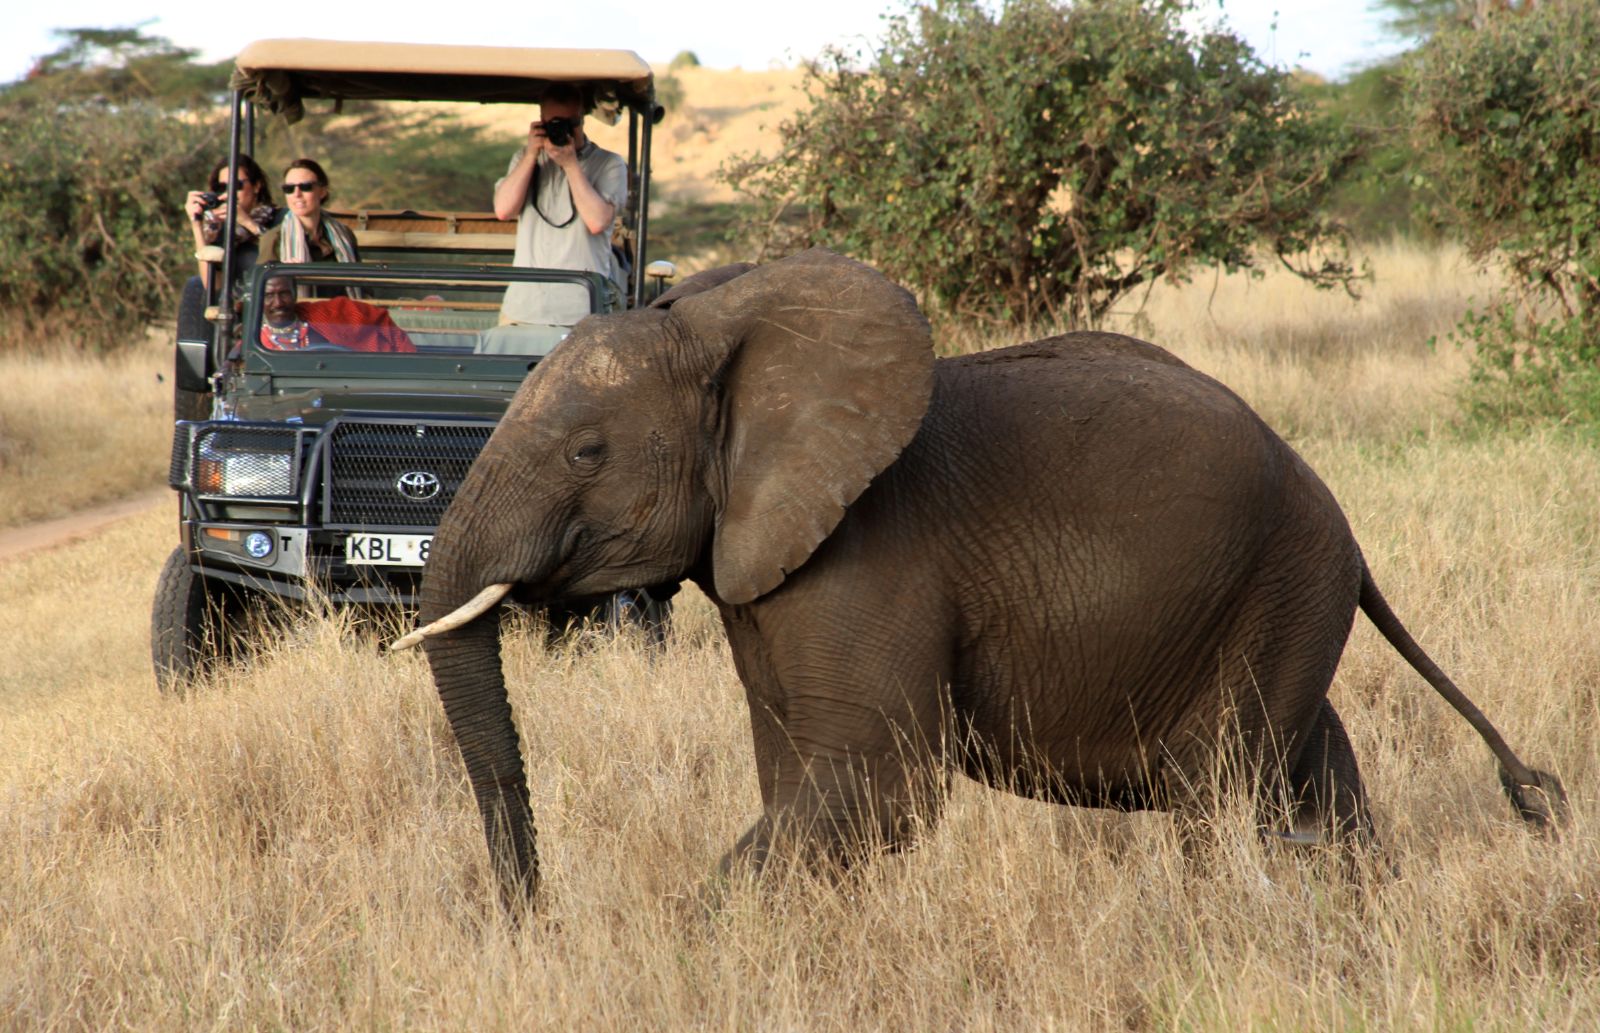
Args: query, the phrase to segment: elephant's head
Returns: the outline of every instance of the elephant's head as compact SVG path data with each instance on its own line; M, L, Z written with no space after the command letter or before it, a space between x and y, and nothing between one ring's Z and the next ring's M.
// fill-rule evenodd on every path
M908 293L867 267L826 251L814 250L758 268L729 267L692 277L647 310L588 318L528 376L437 529L421 596L423 628L402 642L425 636L435 682L466 762L497 868L512 899L537 890L537 867L526 781L501 669L495 604L510 590L531 601L592 594L682 579L691 571L726 604L745 604L778 587L838 524L847 507L914 437L932 392L932 354L927 324Z

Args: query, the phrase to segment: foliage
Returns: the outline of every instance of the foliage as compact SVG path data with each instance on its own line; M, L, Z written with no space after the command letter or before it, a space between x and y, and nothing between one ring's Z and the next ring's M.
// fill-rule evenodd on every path
M1544 421L1566 421L1576 418L1593 423L1600 414L1600 377L1595 374L1600 362L1600 341L1579 317L1528 319L1513 303L1502 302L1482 312L1469 312L1453 333L1458 342L1474 346L1471 370L1462 400L1472 419L1495 426Z
M194 50L177 47L162 37L147 36L135 28L77 28L56 31L64 43L56 51L39 59L22 83L10 89L59 102L68 98L89 100L118 105L141 101L152 102L164 108L208 108L225 103L231 62L196 63Z
M1326 211L1358 239L1377 242L1398 236L1426 240L1439 237L1439 228L1422 189L1423 179L1419 158L1414 149L1403 94L1400 59L1391 59L1356 71L1342 81L1329 83L1298 74L1295 85L1296 96L1343 126L1361 144L1356 158L1340 177L1326 199Z
M884 43L863 71L837 49L807 69L811 105L782 127L785 146L775 157L743 156L722 170L729 183L755 197L768 251L821 243L867 258L956 313L1022 322L1046 315L1078 324L1098 322L1127 291L1161 277L1182 281L1197 263L1217 263L1230 270L1255 268L1261 242L1301 274L1322 284L1349 284L1353 276L1341 234L1317 209L1355 149L1341 129L1291 100L1287 76L1264 66L1241 40L1225 32L1192 36L1180 22L1187 5L1177 0L1082 0L1069 6L1047 0L1008 0L994 12L977 0L931 0L889 20Z
M1536 0L1376 0L1368 9L1388 12L1386 26L1392 34L1409 39L1427 39L1437 32L1464 27L1481 28L1490 17L1501 13L1531 10L1536 4Z
M1408 39L1427 38L1440 29L1470 18L1470 13L1474 5L1473 0L1377 0L1369 5L1369 9L1385 13L1384 25L1391 34Z
M64 49L42 60L29 79L0 91L0 314L12 342L25 340L43 326L73 335L87 347L114 347L139 340L148 321L170 314L175 279L192 266L188 248L179 246L184 220L179 201L184 184L200 182L208 169L206 120L166 105L193 99L209 89L207 76L166 74L189 60L189 53L129 30L106 34L76 29ZM115 59L103 66L90 66L90 43Z
M690 50L683 50L673 57L668 66L669 71L673 71L687 67L699 67L701 63L696 54Z
M677 77L670 73L656 78L654 85L656 100L664 109L667 117L678 114L686 104L686 92L682 83Z
M1422 49L1409 71L1407 87L1416 120L1420 151L1428 155L1441 211L1449 218L1476 259L1501 261L1510 275L1510 295L1491 312L1461 324L1459 339L1477 344L1471 401L1488 400L1500 407L1516 398L1530 416L1555 411L1600 419L1600 143L1600 8L1587 0L1555 0L1517 12L1506 11L1485 19L1482 28L1441 31Z

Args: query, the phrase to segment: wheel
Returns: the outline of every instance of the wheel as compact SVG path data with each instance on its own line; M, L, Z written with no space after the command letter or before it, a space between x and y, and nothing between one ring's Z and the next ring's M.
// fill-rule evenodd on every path
M605 600L600 619L603 626L619 632L624 628L636 627L645 633L650 643L655 646L664 645L669 627L672 604L670 598L656 599L647 589L629 589L614 593Z
M569 598L552 604L547 608L548 644L553 645L576 628L585 625L618 634L625 628L637 628L646 634L650 644L657 647L664 644L670 625L671 597L656 598L649 590L639 588L622 590L606 596Z
M157 684L161 692L181 695L218 662L234 654L233 631L244 610L242 597L227 586L212 584L192 570L187 552L180 546L169 555L158 578L151 618L151 652Z

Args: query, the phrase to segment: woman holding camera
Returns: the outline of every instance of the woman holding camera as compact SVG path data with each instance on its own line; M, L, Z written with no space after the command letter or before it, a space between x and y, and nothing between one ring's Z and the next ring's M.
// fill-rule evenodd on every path
M236 190L238 203L234 242L236 276L240 276L255 263L260 235L277 224L283 211L274 206L264 172L250 156L241 155L238 160L239 182ZM197 256L201 248L219 243L226 224L228 205L229 163L225 159L210 171L206 190L188 192L184 207L190 219ZM208 291L211 287L209 262L200 261L199 274Z

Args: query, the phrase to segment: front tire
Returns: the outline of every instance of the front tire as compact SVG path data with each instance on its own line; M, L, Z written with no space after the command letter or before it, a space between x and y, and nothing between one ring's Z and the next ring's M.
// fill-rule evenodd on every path
M234 654L234 625L243 612L243 600L226 586L213 584L193 570L186 550L180 546L169 555L159 575L152 609L151 630L152 659L158 690L180 696L219 662Z
M548 629L547 643L553 645L578 628L588 627L612 634L622 633L624 629L635 628L642 632L652 647L664 646L670 625L671 597L658 599L649 590L638 588L623 590L604 596L572 597L553 603L546 610Z

